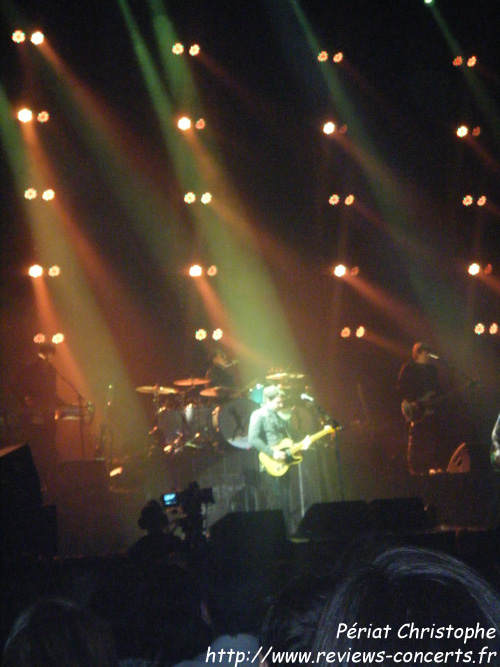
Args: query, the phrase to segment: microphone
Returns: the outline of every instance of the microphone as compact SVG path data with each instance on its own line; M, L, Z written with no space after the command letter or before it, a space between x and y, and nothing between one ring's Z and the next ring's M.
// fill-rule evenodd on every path
M302 400L306 400L310 402L314 402L315 399L306 393L302 393L300 396L300 397Z
M428 354L429 358L436 360L438 360L441 358L437 355L432 353L430 353Z

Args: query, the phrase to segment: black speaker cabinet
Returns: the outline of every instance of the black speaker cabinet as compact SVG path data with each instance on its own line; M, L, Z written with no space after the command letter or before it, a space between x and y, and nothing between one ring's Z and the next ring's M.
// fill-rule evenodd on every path
M372 530L372 523L367 503L363 501L346 501L344 502L333 502L314 504L308 509L299 525L296 535L297 538L316 540L342 540Z

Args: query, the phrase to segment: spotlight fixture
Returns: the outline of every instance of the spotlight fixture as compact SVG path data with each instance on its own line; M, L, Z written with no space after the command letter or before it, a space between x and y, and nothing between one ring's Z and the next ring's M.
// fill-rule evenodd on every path
M328 53L325 51L323 51L318 54L317 58L319 62L324 62L328 60Z
M340 200L340 198L338 194L332 194L329 199L329 204L333 206L338 204Z
M34 343L39 344L44 343L46 340L46 336L42 333L37 333L34 337L33 339Z
M338 63L339 63L343 60L344 56L342 52L337 52L333 57L333 62Z
M46 201L50 201L54 199L55 198L55 194L54 190L50 189L43 191L42 198Z
M201 341L206 339L207 337L207 331L204 329L198 329L195 334L195 336L196 340Z
M476 126L478 127L473 128L472 132L472 136L476 137L480 135L481 134L481 130L480 126Z
M471 68L475 66L477 63L477 57L475 56L471 56L467 61L467 66Z
M462 202L464 206L470 206L472 205L474 200L472 196L471 195L467 195L463 197Z
M485 195L483 195L479 197L477 201L477 205L481 207L485 205L487 200L487 199Z
M43 274L43 269L41 265L35 264L30 267L28 271L29 276L33 278L37 278L42 276Z
M189 275L192 277L200 277L202 274L202 269L200 265L194 265L189 268Z
M365 336L366 330L364 326L359 326L356 331L356 336L357 338L361 338Z
M463 125L459 127L456 132L457 136L461 138L465 137L468 133L468 128L464 125Z
M195 126L197 130L201 130L205 128L206 124L204 119L202 118L201 118L196 122Z
M492 323L489 328L489 333L492 335L496 335L498 332L498 324L496 323Z
M338 277L343 277L346 273L346 268L344 265L340 264L336 266L333 271L334 275Z
M50 117L49 113L46 111L42 111L38 113L37 117L37 121L41 123L47 123Z
M189 55L194 56L195 56L199 55L200 51L200 46L197 44L195 44L191 46L189 50Z
M330 122L325 123L323 127L323 132L328 135L332 134L335 130L335 125L333 122L329 121Z
M32 121L33 117L33 114L31 110L26 108L22 108L18 113L17 116L19 121L26 123Z
M212 336L213 340L217 341L221 339L223 337L223 333L222 329L218 328L219 329L214 330L212 334Z
M36 189L32 188L28 188L24 193L24 197L29 200L32 200L36 198L37 197L37 193Z
M172 52L176 55L181 55L184 51L184 46L180 43L176 43L172 48Z
M61 270L59 266L55 265L54 265L50 267L48 271L48 275L51 277L57 277L61 274Z
M42 32L40 31L35 31L31 36L30 41L35 45L39 45L43 43L44 41L44 36Z
M462 65L463 63L463 59L461 56L457 56L453 61L453 66L458 67Z
M202 204L207 204L211 202L212 198L212 197L211 193L207 192L201 196L201 200Z
M184 201L188 204L194 203L194 202L196 199L196 195L192 192L187 192L184 197Z
M184 116L179 119L177 124L180 130L185 131L191 128L191 120L187 117Z
M218 270L216 266L215 265L211 265L207 270L207 274L209 277L213 277L217 274Z
M354 199L354 194L353 196L352 194L347 196L344 203L345 203L345 205L349 206L353 204L355 197Z
M477 335L481 335L484 333L485 329L484 324L480 323L477 323L475 326L474 331Z
M472 263L468 268L468 273L471 275L478 275L481 269L480 265L477 263Z
M16 30L12 35L12 39L14 42L19 44L25 42L26 38L26 36L24 32L20 30Z
M341 330L340 334L342 338L346 338L350 337L351 333L351 331L349 327L345 327Z

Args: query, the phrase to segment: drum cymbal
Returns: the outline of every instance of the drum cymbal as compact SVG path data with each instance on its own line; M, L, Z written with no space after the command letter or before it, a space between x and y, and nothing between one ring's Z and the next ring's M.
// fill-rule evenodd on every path
M204 389L200 391L200 396L216 398L230 398L238 396L240 392L233 387L216 386Z
M137 393L150 394L166 395L170 394L177 393L177 389L173 388L156 385L157 386L140 386L136 388Z
M195 386L200 385L207 384L211 381L206 378L188 378L186 379L175 380L172 384L179 386Z
M277 372L266 376L267 380L277 381L288 380L298 380L304 378L304 374L300 373Z

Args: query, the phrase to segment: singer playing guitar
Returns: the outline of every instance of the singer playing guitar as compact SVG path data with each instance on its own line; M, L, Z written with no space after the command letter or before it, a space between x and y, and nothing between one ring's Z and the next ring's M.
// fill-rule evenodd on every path
M408 442L408 461L410 473L420 475L446 470L452 454L458 445L453 425L453 421L450 417L439 379L437 366L430 362L439 358L431 353L429 345L418 341L413 347L411 359L402 366L398 378L397 387L402 403L402 410L407 420L411 423Z

